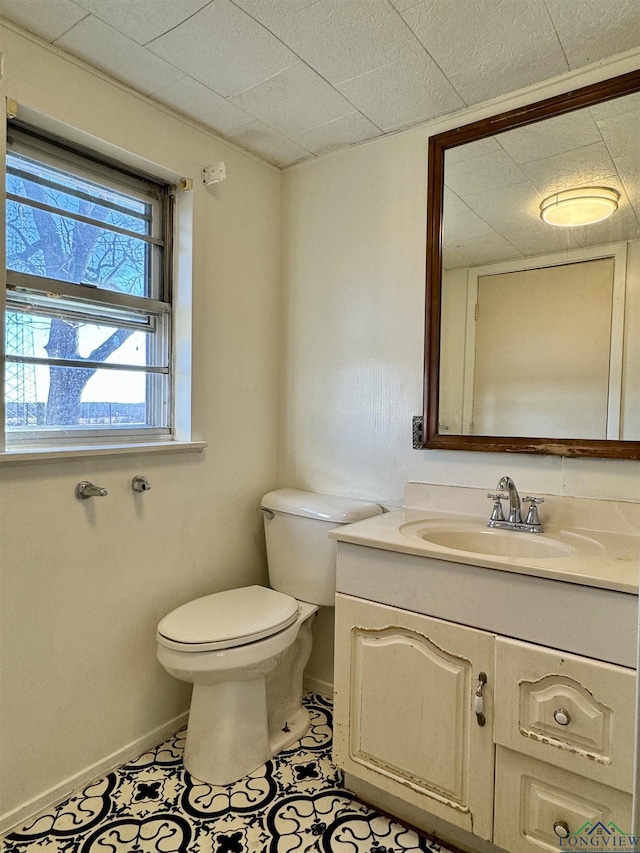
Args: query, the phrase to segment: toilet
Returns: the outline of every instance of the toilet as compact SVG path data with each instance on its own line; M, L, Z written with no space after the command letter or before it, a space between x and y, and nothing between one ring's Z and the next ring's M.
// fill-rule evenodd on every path
M266 494L260 503L264 518L270 587L252 586L207 595L178 607L162 619L157 628L158 660L171 675L193 685L184 757L185 767L194 778L215 785L227 785L247 775L304 735L310 724L309 712L302 706L302 677L312 649L311 621L319 606L334 606L335 584L335 542L328 539L328 530L382 513L378 504L291 489L280 489Z

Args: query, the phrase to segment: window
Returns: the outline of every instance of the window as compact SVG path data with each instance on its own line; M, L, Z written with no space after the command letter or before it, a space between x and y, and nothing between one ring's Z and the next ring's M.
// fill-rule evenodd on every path
M19 128L9 128L6 171L7 284L5 326L5 421L8 447L153 441L171 438L170 372L171 308L170 292L172 203L172 189Z

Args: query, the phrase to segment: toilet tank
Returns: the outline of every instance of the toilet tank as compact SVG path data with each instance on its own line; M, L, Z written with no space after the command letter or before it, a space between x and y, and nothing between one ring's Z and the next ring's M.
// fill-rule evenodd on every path
M261 508L265 510L264 517L269 577L272 588L300 600L319 605L333 606L336 586L336 541L328 539L328 532L336 527L365 519L382 513L381 507L373 503L292 489L280 489L269 493L261 500Z

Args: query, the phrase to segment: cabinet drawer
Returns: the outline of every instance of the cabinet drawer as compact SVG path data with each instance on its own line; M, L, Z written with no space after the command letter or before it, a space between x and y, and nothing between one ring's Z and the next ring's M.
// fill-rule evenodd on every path
M558 767L630 793L632 789L633 767L633 750L629 747L634 741L635 670L629 669L498 637L496 644L496 680L494 737L496 743Z
M595 839L590 836L590 832L610 839L610 846L620 850L621 835L631 832L632 797L627 794L497 746L496 755L496 774L494 843L512 853L530 853L543 850L556 852L565 848L569 850L592 846ZM575 837L563 838L567 832Z

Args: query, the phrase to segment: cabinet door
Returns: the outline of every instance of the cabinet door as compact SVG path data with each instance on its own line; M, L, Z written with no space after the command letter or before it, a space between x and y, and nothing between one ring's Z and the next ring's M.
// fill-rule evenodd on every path
M490 841L492 834L492 819L494 746L492 741L493 635L402 610L338 594L336 608L336 674L334 759L338 765L358 778ZM480 725L474 709L475 692L481 682L480 672L489 679L483 690L485 725Z

